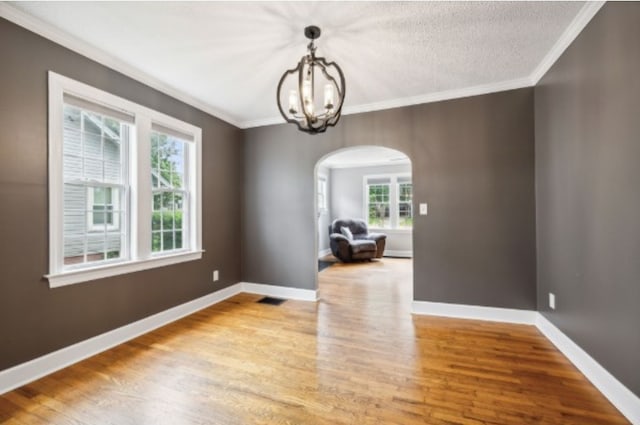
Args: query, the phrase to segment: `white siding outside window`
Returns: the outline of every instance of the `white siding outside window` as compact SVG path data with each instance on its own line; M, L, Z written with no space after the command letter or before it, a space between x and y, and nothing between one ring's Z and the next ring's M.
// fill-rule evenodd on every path
M127 257L126 244L126 226L121 226L122 216L126 216L127 206L124 199L128 190L126 175L127 152L129 128L132 122L116 119L76 105L75 98L64 98L63 149L63 174L64 188L63 201L64 265L71 269L73 265L80 266L85 264L119 260Z
M81 83L49 72L49 152L50 272L47 276L52 287L76 283L201 258L201 132L199 128ZM159 249L155 249L155 241L159 241Z

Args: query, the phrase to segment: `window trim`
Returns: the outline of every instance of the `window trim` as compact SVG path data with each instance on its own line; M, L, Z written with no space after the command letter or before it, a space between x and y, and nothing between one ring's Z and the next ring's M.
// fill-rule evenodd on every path
M49 71L48 76L49 89L48 106L49 117L48 124L49 170L49 274L45 275L51 288L200 259L203 253L202 242L202 130L198 127L80 82ZM130 137L128 164L130 189L127 201L130 207L129 217L123 218L129 226L127 250L128 255L125 260L84 267L64 268L63 209L63 109L65 93L113 110L133 115L135 128ZM188 151L188 160L193 165L188 177L189 199L189 246L185 250L151 255L151 225L152 197L150 168L150 134L153 123L189 136L191 145Z
M412 173L389 173L387 174L369 174L363 176L363 216L370 230L377 230L392 233L412 233L413 227L409 228L403 227L398 227L399 217L399 195L398 188L399 184L398 179L403 178L409 178L413 186ZM386 228L382 227L373 227L369 225L369 179L386 179L389 178L389 211L390 215L389 219L391 227ZM412 203L412 211L415 211Z

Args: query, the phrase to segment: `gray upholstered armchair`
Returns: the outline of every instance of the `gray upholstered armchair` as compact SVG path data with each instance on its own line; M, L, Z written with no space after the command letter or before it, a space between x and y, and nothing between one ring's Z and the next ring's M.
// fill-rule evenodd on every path
M333 255L343 262L349 262L359 260L369 260L375 258L382 258L386 242L387 234L369 233L366 222L360 219L336 219L329 227L330 244Z

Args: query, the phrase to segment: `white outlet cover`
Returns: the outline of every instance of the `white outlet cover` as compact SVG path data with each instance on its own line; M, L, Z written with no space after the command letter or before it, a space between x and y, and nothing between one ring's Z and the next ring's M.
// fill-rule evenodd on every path
M218 281L219 279L219 274L218 270L215 270L213 273L213 281Z
M549 293L549 306L551 309L555 309L556 308L555 303L555 295L553 293Z
M420 215L427 215L428 207L427 208L427 203L420 203L419 207Z

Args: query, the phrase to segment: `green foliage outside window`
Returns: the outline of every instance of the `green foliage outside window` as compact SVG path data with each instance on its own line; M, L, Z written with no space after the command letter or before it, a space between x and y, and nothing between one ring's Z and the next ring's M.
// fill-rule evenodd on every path
M402 183L398 185L399 195L399 202L398 207L399 219L398 226L401 228L412 228L413 224L412 199L412 183Z
M183 220L184 194L178 190L184 188L184 165L186 153L186 143L174 137L154 132L151 137L152 186L156 190L153 197L152 230L152 252L166 251L183 248Z
M368 215L368 222L370 227L379 228L389 227L390 223L390 207L389 202L390 192L390 188L388 184L373 184L368 186L368 196L369 200Z
M156 175L152 175L153 187L166 187L183 188L184 170L185 143L175 138L159 133L152 133L151 140L151 166L154 171L160 178L159 183Z

